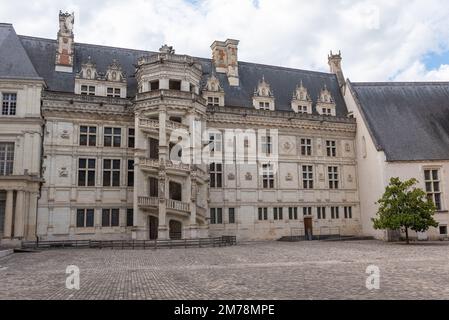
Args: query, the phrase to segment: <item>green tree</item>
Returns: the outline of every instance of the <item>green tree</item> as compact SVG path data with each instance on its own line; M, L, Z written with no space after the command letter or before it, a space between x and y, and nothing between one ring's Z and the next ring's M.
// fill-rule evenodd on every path
M425 232L431 227L438 227L438 223L433 218L436 208L432 200L428 199L426 193L421 189L414 187L419 182L415 179L411 179L403 182L398 178L392 178L382 197L377 203L379 207L377 214L377 218L372 219L376 230L383 230L387 229L394 230L398 230L402 228L405 231L407 244L409 244L409 230L420 232Z

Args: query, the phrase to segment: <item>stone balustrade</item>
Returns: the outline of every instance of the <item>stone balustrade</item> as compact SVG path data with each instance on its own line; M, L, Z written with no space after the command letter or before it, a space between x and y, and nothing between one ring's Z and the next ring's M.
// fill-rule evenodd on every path
M169 209L187 213L190 213L190 204L188 203L183 202L170 199L166 200L166 208ZM138 198L138 205L141 207L158 207L159 205L159 198L155 197L147 197L141 196L139 197Z

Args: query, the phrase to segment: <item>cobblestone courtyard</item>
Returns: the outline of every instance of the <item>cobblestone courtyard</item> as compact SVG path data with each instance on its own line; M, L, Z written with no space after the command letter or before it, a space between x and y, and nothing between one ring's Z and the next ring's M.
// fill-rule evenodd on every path
M449 299L449 246L443 243L411 245L390 244L374 241L355 242L322 242L282 243L274 242L242 244L235 247L221 248L161 250L157 251L68 250L46 251L38 253L15 254L0 260L0 299L214 299L436 299ZM364 272L369 265L378 265L381 271L381 288L377 291L368 291L364 285L368 275ZM65 289L66 268L69 264L80 267L80 291Z

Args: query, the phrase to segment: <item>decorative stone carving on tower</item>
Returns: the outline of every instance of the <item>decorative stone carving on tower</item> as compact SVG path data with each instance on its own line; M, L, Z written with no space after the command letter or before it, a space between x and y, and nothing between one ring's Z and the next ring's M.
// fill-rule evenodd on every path
M74 23L74 13L64 13L60 10L59 17L59 31L57 37L57 48L55 66L55 70L61 72L67 72L69 73L73 72L74 60L74 35L73 31Z
M239 86L239 79L238 56L238 48L239 40L228 39L224 42L220 41L216 41L211 45L214 65L217 73L224 73L227 75L230 86Z
M340 50L338 54L333 54L332 50L329 55L328 58L328 63L330 67L330 72L336 75L338 80L339 86L343 94L345 93L346 83L342 68L341 61L342 63L342 56Z
M115 58L110 65L108 67L105 78L107 81L116 82L125 82L126 80L126 75L123 71L121 66L117 61Z
M336 105L331 93L328 89L326 85L324 85L324 87L320 92L317 102L317 112L322 115L331 116L336 116Z
M207 81L203 88L202 92L203 96L206 100L208 106L223 106L225 105L224 101L225 95L224 90L221 85L219 80L216 76L215 73L212 73L207 80Z
M293 94L292 105L292 107L293 111L297 113L312 114L312 100L307 90L304 86L302 81L301 81L299 86L298 86Z
M259 81L257 88L255 88L253 99L253 104L255 108L255 109L262 110L269 110L274 111L275 109L275 101L273 93L269 84L266 80L265 82L265 77L263 76L261 81Z

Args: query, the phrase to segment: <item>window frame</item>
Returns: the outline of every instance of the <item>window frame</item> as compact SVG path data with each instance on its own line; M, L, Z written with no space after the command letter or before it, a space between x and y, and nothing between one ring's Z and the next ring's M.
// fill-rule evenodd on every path
M13 142L0 142L0 176L10 176L14 174L15 149L15 143ZM3 148L4 146L4 151L2 150Z
M127 186L130 187L134 187L135 181L134 179L135 177L134 173L135 161L134 159L128 159L127 164Z
M331 157L333 158L337 157L337 141L335 140L326 140L326 151L327 157Z
M267 164L262 164L262 169L261 167L262 173L262 188L270 190L275 189L275 178L273 164L269 163Z
M79 146L86 147L97 147L97 139L98 127L96 126L84 125L80 125L79 128ZM84 136L86 140L86 142L84 145L82 142ZM85 129L86 127L86 132L82 132L84 127ZM94 132L91 132L92 129L94 129ZM94 140L92 142L91 138L92 139Z
M116 208L109 208L107 209L102 209L102 220L101 224L102 228L113 228L120 227L120 209Z
M424 171L424 177L425 191L428 199L433 201L437 212L443 211L443 200L442 183L441 176L440 172L441 172L440 168L425 168ZM434 185L438 185L438 191L437 189ZM429 172L429 177L427 177L427 172ZM437 176L435 179L435 171ZM430 184L430 189L428 188Z
M210 224L213 225L219 225L223 224L223 209L221 208L210 208Z
M328 181L329 189L334 190L339 190L341 186L340 185L340 180L339 167L337 166L328 166Z
M304 156L311 156L313 155L312 140L311 138L301 138L300 141L300 145L301 155Z
M17 116L17 102L18 96L17 92L2 92L1 95L2 107L2 111L1 116L10 117ZM8 99L5 98L7 95Z
M122 144L122 128L120 127L104 127L103 132L103 147L112 148L121 148ZM107 130L111 129L111 133L106 133ZM109 140L110 138L110 142L106 143L108 137ZM118 143L117 145L117 140L115 139L118 139Z
M79 229L94 228L95 224L95 209L77 209L76 214L76 228ZM82 215L82 219L80 219L80 215ZM82 220L82 224L78 222L80 222L80 220ZM91 225L87 223L91 221ZM91 215L91 219L89 219L90 214Z
M102 173L103 181L103 187L116 188L121 186L121 159L103 159L103 169ZM106 162L110 162L109 168L107 168ZM114 182L115 180L118 176L118 182ZM117 164L118 162L118 170L115 165L116 164ZM107 177L107 173L109 173L109 180Z
M315 186L314 185L314 169L313 165L302 165L301 167L302 177L303 189L308 190L313 190Z
M215 189L219 189L223 188L223 175L224 173L223 168L223 164L221 163L216 163L214 162L209 165L210 183L209 183L211 188Z
M80 187L89 188L96 187L96 179L97 163L97 159L95 158L85 158L82 157L78 158L77 182L77 186ZM85 161L85 166L81 166L81 161ZM93 162L93 166L91 166L92 161ZM84 179L82 178L84 175Z

